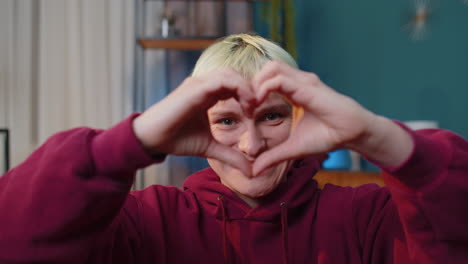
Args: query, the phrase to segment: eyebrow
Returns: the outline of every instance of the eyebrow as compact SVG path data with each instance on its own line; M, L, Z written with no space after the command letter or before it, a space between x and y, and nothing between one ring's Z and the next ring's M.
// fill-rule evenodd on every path
M208 114L208 116L213 118L215 119L229 117L235 117L239 116L239 113L235 111L229 110L220 110L216 111L216 110Z
M286 111L289 115L292 111L292 106L286 103L279 103L281 104L276 104L262 108L257 112L253 114L255 115L253 116L262 116L268 113L275 112L285 113Z
M292 107L290 104L284 103L277 103L271 105L260 108L260 110L256 111L254 114L255 117L260 117L268 113L275 112L286 113L291 114L292 112ZM229 117L238 117L241 115L239 112L231 110L225 110L219 109L221 110L215 110L211 111L208 115L211 119L217 119Z

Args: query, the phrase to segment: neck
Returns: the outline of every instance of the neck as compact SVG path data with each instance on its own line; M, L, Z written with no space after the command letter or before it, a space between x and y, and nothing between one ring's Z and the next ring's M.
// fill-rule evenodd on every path
M260 201L259 200L254 198L248 197L239 193L235 192L238 197L239 197L245 202L252 208L257 207L255 206L259 205Z

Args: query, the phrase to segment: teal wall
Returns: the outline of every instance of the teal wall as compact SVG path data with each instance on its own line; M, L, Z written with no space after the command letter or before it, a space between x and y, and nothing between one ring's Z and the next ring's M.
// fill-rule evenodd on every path
M437 120L440 127L452 130L468 139L468 106L468 5L463 4L463 0L440 0L431 5L432 13L427 24L429 35L422 41L411 40L408 32L403 32L402 27L410 18L412 1L405 0L383 1L362 0L356 1L334 0L295 0L296 20L296 32L298 51L298 63L302 69L317 73L323 81L335 89L354 98L369 109L381 115L400 120ZM261 21L258 3L255 7L255 29L259 34L267 36L265 24Z

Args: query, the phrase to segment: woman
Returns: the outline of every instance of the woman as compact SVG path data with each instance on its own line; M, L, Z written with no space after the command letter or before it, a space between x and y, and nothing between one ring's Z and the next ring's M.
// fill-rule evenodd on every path
M278 46L260 37L241 34L227 37L207 49L200 58L192 74L170 95L141 114L135 114L107 131L78 128L55 135L22 164L1 178L0 210L5 213L0 220L0 261L6 263L282 263L461 263L468 261L467 204L462 200L467 194L468 143L448 131L427 130L416 133L397 123L368 111L350 98L340 94L323 84L316 75L298 70L294 60ZM312 177L320 166L320 154L343 147L357 151L383 169L386 188L368 185L352 189L328 185L320 191ZM152 186L141 191L130 192L135 171L155 162L160 162L169 154L207 157L211 168L192 174L184 184L184 190L162 186Z

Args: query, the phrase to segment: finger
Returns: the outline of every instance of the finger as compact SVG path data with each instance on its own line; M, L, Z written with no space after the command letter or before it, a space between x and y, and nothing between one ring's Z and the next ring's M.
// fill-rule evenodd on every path
M300 158L311 154L291 146L291 143L287 142L283 142L283 143L263 153L258 157L253 165L252 170L252 174L254 177L260 175L267 169L280 163L287 160L292 160Z
M256 87L260 86L264 81L269 79L280 73L289 74L293 74L293 70L298 70L285 63L278 61L268 61L262 68L254 77L252 80L252 84L255 88Z
M223 84L223 85L232 87L232 89L236 89L237 96L237 100L238 100L242 108L247 114L251 114L255 108L256 98L250 82L247 82L241 75L236 72L232 79L223 79L224 82L228 82L228 84Z
M298 106L307 106L312 103L313 95L313 90L309 87L303 87L297 84L295 80L284 75L278 75L274 77L265 81L257 90L257 102L260 104L264 102L268 97L269 94L274 92L284 96L291 104Z
M262 103L267 97L269 93L275 91L289 97L293 103L306 106L318 91L325 91L326 86L321 81L318 76L312 73L302 71L284 63L272 61L266 64L262 70L256 75L252 84L255 94L256 92L257 103Z
M257 96L257 100L259 103L263 103L271 92L276 92L285 96L286 98L291 99L296 91L295 86L289 83L290 82L289 78L285 76L280 74L273 77L263 82L256 92Z
M250 83L245 80L239 73L231 69L227 68L212 73L213 76L209 77L212 80L206 82L207 84L205 96L204 100L211 100L210 104L214 104L219 100L228 99L226 98L234 97L240 104L243 110L249 113L253 110L256 100L253 90Z
M250 162L240 153L227 146L217 143L213 143L207 151L205 155L207 158L211 158L220 161L240 170L242 173L248 177L252 177L252 167Z

